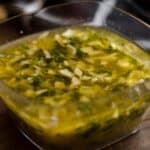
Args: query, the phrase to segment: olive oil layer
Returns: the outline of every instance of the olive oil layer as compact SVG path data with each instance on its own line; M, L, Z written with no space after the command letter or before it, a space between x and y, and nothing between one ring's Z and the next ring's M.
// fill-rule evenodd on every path
M139 112L145 107L146 103L143 99L138 100L134 100L129 96L122 95L122 97L113 95L113 94L126 89L144 81L146 79L150 78L150 71L139 57L133 55L131 51L137 51L145 57L149 58L148 54L144 53L139 47L122 37L104 28L82 27L71 27L58 30L60 29L51 32L49 31L41 33L33 37L8 46L0 53L0 79L18 93L26 97L31 103L30 105L26 106L21 110L24 112L24 120L28 122L32 127L39 128L48 135L49 139L53 139L57 141L57 136L62 136L83 135L94 129L104 129L111 124L109 123L117 121L124 116L132 117ZM22 113L18 110L14 110L18 113Z

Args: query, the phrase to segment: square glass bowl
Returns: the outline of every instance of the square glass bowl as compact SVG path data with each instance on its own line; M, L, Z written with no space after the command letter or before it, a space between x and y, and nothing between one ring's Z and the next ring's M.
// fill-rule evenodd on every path
M19 16L16 16L0 24L0 43L2 48L4 45L16 40L32 34L60 27L66 27L74 25L87 25L99 27L105 27L122 35L133 41L143 48L143 51L147 51L149 54L150 46L149 42L150 40L150 26L127 13L104 2L75 2L73 3L69 3L53 6L48 7L42 10L37 13L31 15L23 14ZM88 150L100 149L105 147L135 132L138 128L142 120L142 117L147 108L149 104L150 98L150 80L145 80L145 81L123 91L119 92L114 95L110 94L105 97L101 97L101 99L108 99L130 97L134 101L136 96L136 100L144 99L146 103L145 102L144 108L141 104L141 109L134 113L132 117L125 116L123 117L108 123L108 126L104 129L105 128L88 129L92 134L85 134L85 136L76 135L72 135L64 136L59 135L58 140L53 140L49 133L44 128L38 124L36 119L31 121L29 118L32 114L32 111L27 111L23 108L30 106L32 102L7 86L0 80L0 94L18 128L24 136L28 139L36 146L40 149L44 149L48 150L52 149L59 150ZM148 61L137 52L132 51L132 53L139 57L144 61ZM40 106L44 108L47 109L47 106ZM150 67L150 63L148 63L148 67Z

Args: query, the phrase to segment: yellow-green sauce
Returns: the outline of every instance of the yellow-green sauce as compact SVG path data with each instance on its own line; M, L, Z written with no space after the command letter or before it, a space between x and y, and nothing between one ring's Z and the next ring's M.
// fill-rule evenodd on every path
M124 117L132 117L141 110L145 107L146 103L143 99L135 100L126 95L120 96L113 95L113 93L123 92L124 90L150 78L149 57L141 48L117 34L103 28L85 27L71 27L58 30L41 33L6 47L0 54L0 79L18 93L26 97L32 103L21 111L29 112L27 119L28 124L34 128L39 128L51 143L55 145L60 144L64 145L69 143L69 139L77 135L81 136L87 136L93 132L101 130L111 126L111 123L118 124L120 119Z

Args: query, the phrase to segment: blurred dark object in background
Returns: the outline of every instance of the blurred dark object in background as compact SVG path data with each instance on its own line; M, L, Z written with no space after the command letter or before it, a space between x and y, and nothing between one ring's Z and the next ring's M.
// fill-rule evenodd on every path
M149 11L150 11L150 0L133 0L133 2L134 2L140 6L144 8L142 9L145 9Z
M150 0L127 0L131 6L132 6L134 11L135 11L139 18L140 18L149 23L150 23Z
M73 2L82 1L84 0L0 0L0 22L2 19L2 22L5 18L14 16L21 13L33 13L39 10L44 7L46 7L52 5L69 2ZM113 3L114 5L140 18L146 22L150 24L150 0L96 0L99 1L104 1ZM1 7L2 5L2 10L6 13L1 13ZM90 0L93 1L95 0Z
M4 0L1 2L0 3L4 5L8 12L8 17L14 16L18 14L27 13L33 13L39 10L44 6L45 0L8 0L4 1Z

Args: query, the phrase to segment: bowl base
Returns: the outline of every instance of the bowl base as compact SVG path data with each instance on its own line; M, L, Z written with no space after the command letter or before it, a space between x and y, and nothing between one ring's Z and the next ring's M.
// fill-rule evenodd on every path
M101 150L105 148L109 147L120 142L120 141L124 140L129 137L135 134L140 131L140 127L135 129L134 130L126 135L119 138L105 145L95 149L96 150ZM19 128L18 129L23 136L29 141L37 148L40 150L46 150L43 148L31 139L24 131Z

